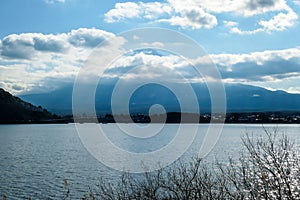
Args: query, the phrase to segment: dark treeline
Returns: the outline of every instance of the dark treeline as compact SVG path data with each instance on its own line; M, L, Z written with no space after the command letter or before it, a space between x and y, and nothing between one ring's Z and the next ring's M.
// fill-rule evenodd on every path
M212 115L208 113L204 114L185 113L175 112L170 112L166 114L158 114L150 116L146 114L131 114L130 116L126 115L118 115L114 116L111 114L107 114L98 116L97 119L89 117L77 117L76 122L95 122L96 120L100 123L116 123L114 122L123 123L220 123L224 122L224 115L220 114L216 114ZM256 124L275 123L292 123L296 124L300 123L300 112L246 112L244 113L227 113L225 117L225 123L252 123ZM72 123L72 116L68 116L65 121L70 120Z
M175 112L168 112L170 113L151 115L141 114L121 115L104 114L97 117L92 117L85 115L76 118L75 122L86 123L159 123L221 123L226 122L224 123L259 124L266 124L270 123L277 124L300 124L300 112L259 112L237 113L227 113L224 120L224 115L220 114L212 115L208 113L204 114L185 113ZM13 123L11 124L26 123L73 123L74 119L72 115L64 116L51 115L48 111L40 107L34 107L30 111L22 109L13 111L13 112L9 109L0 110L5 114L1 114L0 123Z

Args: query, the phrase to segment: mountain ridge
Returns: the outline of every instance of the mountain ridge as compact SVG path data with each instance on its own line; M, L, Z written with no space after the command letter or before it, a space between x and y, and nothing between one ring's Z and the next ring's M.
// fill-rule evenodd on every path
M47 110L40 106L35 106L30 103L26 102L22 100L18 97L13 96L13 95L1 88L0 89L0 123L32 123L36 123L45 122L49 120L57 119L60 118L56 115L54 115L47 111Z
M255 86L242 84L225 84L226 97L227 101L227 112L256 112L279 111L300 111L300 94L293 94L282 91L273 91L263 88ZM179 103L176 99L176 95L166 88L152 84L143 86L134 92L129 102L129 106L131 111L136 113L140 112L147 113L150 107L155 104L160 104L164 106L167 112L176 112L180 111ZM72 114L72 84L65 87L45 94L31 94L18 96L21 98L33 104L42 105L52 112L61 115ZM110 113L111 111L110 102L112 93L114 88L114 84L107 84L96 89L95 106L98 113ZM210 112L211 102L208 90L205 84L192 84L192 86L198 99L198 101L201 112Z

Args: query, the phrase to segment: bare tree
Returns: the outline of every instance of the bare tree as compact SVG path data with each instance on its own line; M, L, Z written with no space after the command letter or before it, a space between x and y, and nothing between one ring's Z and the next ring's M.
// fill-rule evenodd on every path
M247 134L242 139L244 149L240 154L238 158L230 158L225 165L219 162L207 163L198 158L194 159L190 162L178 161L172 166L152 172L147 172L137 176L128 173L124 173L120 180L113 184L103 179L100 180L99 190L97 194L99 199L179 199L272 199L300 199L300 156L290 139L285 134L278 134L278 131L270 131L264 129L265 135L261 137L254 137Z
M229 164L225 167L219 164L219 168L226 183L224 186L229 196L236 199L300 199L300 154L295 150L293 142L284 134L278 134L278 130L270 131L264 128L265 137L254 138L249 136L249 133L242 139L245 149L240 155L238 160L229 159Z
M154 172L146 172L140 176L136 176L126 173L123 175L118 183L113 184L102 179L101 178L99 187L100 191L100 199L155 199L174 199L178 200L185 199L224 199L227 194L223 189L223 186L219 183L223 181L217 177L212 169L209 165L202 162L201 159L196 158L191 161L192 162L186 163L180 160L170 167L168 168L158 170Z

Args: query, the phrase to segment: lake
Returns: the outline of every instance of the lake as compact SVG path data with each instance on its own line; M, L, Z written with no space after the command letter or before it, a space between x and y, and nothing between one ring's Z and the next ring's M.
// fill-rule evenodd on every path
M5 193L8 199L24 199L30 197L33 199L61 199L67 190L64 185L62 180L67 179L71 190L72 199L79 199L83 194L87 194L89 187L94 188L97 184L100 176L111 181L117 178L123 173L105 166L93 157L83 145L77 132L74 124L53 124L39 125L32 124L28 125L0 125L0 193ZM112 124L106 124L102 127L109 133L108 138L114 141L116 145L123 149L137 153L150 152L163 147L173 138L179 125L173 124L168 124L164 126L163 133L146 139L136 138L125 135L120 135L117 128ZM252 133L256 137L263 134L263 125L253 125L239 124L235 125L227 124L224 127L219 139L213 149L205 159L208 162L215 158L222 159L227 158L229 155L236 156L241 148L241 137L245 132ZM300 125L265 125L266 129L271 129L275 128L285 133L294 140L297 148L300 146ZM198 125L198 132L194 141L190 147L183 155L183 159L187 159L196 154L208 128L207 123ZM89 124L80 124L81 130L86 130L87 134L93 125ZM114 162L118 162L118 159L124 159L115 156L111 156ZM188 131L190 125L185 125ZM133 125L127 124L128 128ZM176 151L176 147L171 150Z

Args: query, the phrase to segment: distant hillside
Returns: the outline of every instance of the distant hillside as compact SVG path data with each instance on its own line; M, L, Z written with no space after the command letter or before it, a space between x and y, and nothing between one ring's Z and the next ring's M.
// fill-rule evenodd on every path
M255 86L240 84L229 84L225 86L226 90L227 102L227 110L230 112L255 112L276 111L300 111L300 94L292 94L281 90L273 91L263 88Z
M45 109L44 109L40 106L37 107L31 104L24 101L19 98L12 95L1 88L0 89L0 123L21 123L38 122L36 123L59 118L55 115L53 115Z
M282 91L272 91L259 87L249 85L237 84L225 84L226 95L227 99L227 112L255 112L278 111L300 111L300 94L292 94ZM167 112L176 112L180 111L179 103L174 94L169 90L163 87L158 86L154 84L149 84L138 89L131 97L129 106L132 113L146 113L153 104L160 104L164 106ZM28 94L19 97L36 105L41 105L53 112L61 115L70 114L72 113L72 85L70 85L52 92L41 94ZM97 88L95 98L95 106L98 113L109 113L111 109L110 105L112 92L114 88L114 83L110 84L105 84ZM208 90L205 84L191 84L196 94L200 108L202 113L210 112L211 102Z

